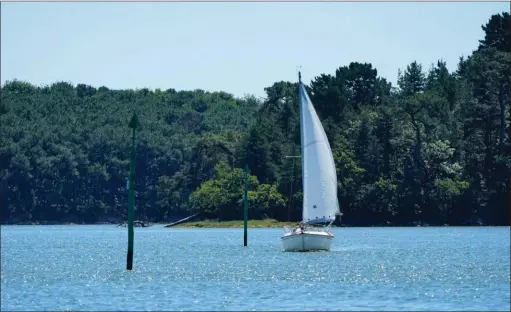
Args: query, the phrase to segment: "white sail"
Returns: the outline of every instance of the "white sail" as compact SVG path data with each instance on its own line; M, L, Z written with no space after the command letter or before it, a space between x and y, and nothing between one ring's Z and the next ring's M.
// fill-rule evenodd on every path
M337 194L337 177L335 165L329 142L324 130L311 101L301 81L299 84L300 118L302 157L303 197L303 210L302 215L303 223L307 224L322 223L333 221L339 212L339 208Z

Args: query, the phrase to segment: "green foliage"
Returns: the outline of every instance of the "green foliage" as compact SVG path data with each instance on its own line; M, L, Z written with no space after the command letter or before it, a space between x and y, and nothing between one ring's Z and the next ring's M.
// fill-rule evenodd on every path
M224 92L157 90L113 90L65 82L39 87L17 80L6 82L2 88L0 107L0 198L2 222L70 221L77 222L118 221L126 218L127 195L126 182L128 173L131 130L128 125L133 113L137 113L142 128L137 130L136 151L136 218L154 221L172 220L198 211L204 219L239 220L243 218L242 201L245 163L250 167L250 218L300 219L302 198L301 161L286 160L285 155L298 155L300 150L300 129L296 82L279 81L266 88L267 98L263 103L253 96L238 98ZM476 51L460 61L456 72L449 72L444 61L439 60L426 71L415 61L398 73L398 85L394 87L378 74L371 64L354 62L338 68L331 74L321 74L306 86L330 141L338 173L339 202L344 214L343 223L358 225L425 222L432 224L509 224L509 184L511 173L511 57L510 16L506 13L492 16L483 28L485 35Z
M194 210L200 213L203 218L212 218L216 217L222 220L234 220L243 218L243 204L242 200L245 180L245 172L239 168L230 168L225 162L219 162L215 167L215 173L212 179L202 183L200 187L192 193L190 202ZM251 175L248 182L250 204L252 207L252 219L256 213L256 218L261 218L261 214L265 214L276 209L282 209L285 204L285 199L277 190L276 185L260 184L256 176Z

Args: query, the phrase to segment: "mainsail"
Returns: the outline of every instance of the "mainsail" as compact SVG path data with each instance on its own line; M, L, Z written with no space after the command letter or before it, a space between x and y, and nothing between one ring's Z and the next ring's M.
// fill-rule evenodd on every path
M302 215L303 223L307 224L324 223L334 221L339 212L339 208L337 194L337 178L335 164L328 139L311 101L300 79L299 86L301 145L302 154L303 210Z

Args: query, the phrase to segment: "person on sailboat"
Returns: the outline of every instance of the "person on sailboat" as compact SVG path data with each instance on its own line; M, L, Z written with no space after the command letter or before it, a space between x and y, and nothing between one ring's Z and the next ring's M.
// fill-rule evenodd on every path
M296 233L298 231L299 227L299 221L294 228L293 227L292 233Z
M304 232L304 228L303 223L301 220L298 224L298 227L302 233Z
M303 224L301 220L300 222L298 222L296 226L293 230L292 232L295 233L297 233L299 229L300 231L301 229L302 234L303 232Z

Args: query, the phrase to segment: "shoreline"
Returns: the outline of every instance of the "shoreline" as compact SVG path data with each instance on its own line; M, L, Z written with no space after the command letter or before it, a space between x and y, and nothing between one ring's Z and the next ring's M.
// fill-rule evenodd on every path
M242 220L223 221L209 220L204 220L202 221L194 221L182 223L168 228L244 228L244 221ZM296 226L297 222L278 221L271 219L265 220L248 220L247 224L247 228L281 228L285 226Z
M201 221L191 221L168 227L169 222L142 222L147 225L144 227L161 226L168 228L244 228L243 220L222 221L214 220L203 220ZM363 227L389 227L387 228L396 227L471 227L485 227L504 226L508 227L511 225L499 225L483 224L480 222L474 221L476 222L466 222L463 224L450 225L452 224L429 224L421 222L417 222L406 224L393 224L389 223L381 224L354 225L350 224L332 225L332 228ZM125 222L100 222L90 223L56 222L41 221L37 222L2 223L1 226L16 226L37 225L41 226L50 225L111 225L117 227L126 227ZM296 226L297 222L279 221L272 219L267 219L263 220L248 220L247 228L283 228L284 226L288 226L292 227Z

